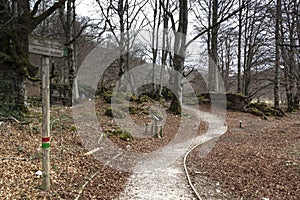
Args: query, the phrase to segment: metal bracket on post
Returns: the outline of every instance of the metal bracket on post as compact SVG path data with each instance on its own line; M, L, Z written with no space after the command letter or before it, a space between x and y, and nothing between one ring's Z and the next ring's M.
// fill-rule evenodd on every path
M148 133L153 134L153 124L151 123L146 123L145 126L146 126L145 129L145 134L150 134Z

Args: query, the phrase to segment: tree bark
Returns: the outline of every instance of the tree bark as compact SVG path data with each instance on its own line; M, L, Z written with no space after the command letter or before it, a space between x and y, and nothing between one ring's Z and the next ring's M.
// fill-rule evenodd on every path
M242 69L241 61L242 57L241 56L242 37L242 9L240 9L238 19L238 51L237 55L238 59L237 70L237 93L242 93L241 82L241 67ZM239 7L241 7L241 0L239 0Z
M280 29L281 11L281 0L277 0L276 9L276 18L275 37L275 46L276 50L275 61L275 78L274 83L275 81L274 88L274 105L276 108L280 108L279 101L280 96L279 98L280 74L280 52L279 45Z
M179 115L181 114L182 94L182 86L181 82L185 59L186 43L186 39L188 23L188 8L187 1L185 0L180 0L179 3L179 21L178 30L176 34L175 32L174 51L173 65L174 69L174 92L172 97L172 101L170 106L169 111L173 113L174 114Z
M212 23L213 27L211 31L212 32L211 37L211 54L212 60L215 64L217 67L218 63L218 34L219 26L215 25L218 23L218 0L213 0L212 11ZM216 82L214 88L216 92L218 89L216 83L217 85L217 81L216 70L218 68L214 68L214 78Z
M210 57L209 68L209 90L213 92L217 92L218 90L218 78L217 74L218 56L218 48L217 50L218 42L218 34L219 26L217 25L218 23L218 0L213 0L212 7L212 22L211 37Z

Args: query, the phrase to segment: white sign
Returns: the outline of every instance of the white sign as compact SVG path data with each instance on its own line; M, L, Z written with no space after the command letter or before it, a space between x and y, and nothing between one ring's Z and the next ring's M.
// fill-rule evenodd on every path
M56 41L54 41L38 37L33 36L29 36L28 44L29 46L29 53L37 54L42 55L53 57L63 57L67 55L67 51L65 49L64 45Z

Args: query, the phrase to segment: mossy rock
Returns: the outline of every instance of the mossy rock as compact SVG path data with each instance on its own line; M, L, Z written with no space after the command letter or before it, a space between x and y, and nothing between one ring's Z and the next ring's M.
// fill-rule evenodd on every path
M138 98L134 95L130 93L126 92L127 93L122 92L118 93L114 93L111 91L107 91L103 93L103 97L107 104L108 103L116 103L118 104L123 102L124 101L128 101L132 102L134 101L138 101Z
M133 138L132 134L128 131L123 131L119 136L120 139L126 141L132 141L133 139Z
M225 102L226 98L226 94L222 93L212 92L208 92L210 93L203 93L197 96L198 102L200 104L212 103L212 101L215 102Z
M192 97L190 98L184 98L184 100L183 100L185 104L190 105L197 105L199 103L198 99L196 99Z
M107 91L103 93L103 99L104 99L106 103L111 103L112 93L111 91Z
M149 97L146 95L140 95L137 100L138 103L144 103L149 102L153 102L153 100Z
M198 104L203 104L210 103L210 101L211 103L210 98L207 98L201 95L199 95L197 96L198 102Z
M128 111L129 109L129 114L134 114L132 115L137 114L143 113L144 114L149 114L149 113L146 109L139 107L133 106L129 106Z
M251 107L246 110L247 112L257 116L263 117L262 118L267 120L267 118L265 114L256 108L252 107Z
M125 114L122 110L109 108L105 111L105 115L109 117L122 118L126 117L125 116Z
M258 110L266 116L282 117L286 115L284 113L281 109L273 107L265 103L261 102L256 102L258 103L251 103L248 105L247 106L248 110L250 109L254 109Z
M245 112L245 107L250 103L249 98L239 93L228 93L226 94L227 104L227 108L233 110L244 112Z
M116 136L120 139L126 141L132 141L134 138L131 133L131 132L127 130L117 129L115 130L110 130L106 131L107 134L112 136Z
M108 92L103 93L103 99L104 99L106 103L116 103L118 104L123 102L121 98L119 98L119 96L111 91L106 91Z
M138 100L138 97L137 97L131 93L129 92L125 92L127 93L118 93L117 96L118 97L123 100L133 102Z

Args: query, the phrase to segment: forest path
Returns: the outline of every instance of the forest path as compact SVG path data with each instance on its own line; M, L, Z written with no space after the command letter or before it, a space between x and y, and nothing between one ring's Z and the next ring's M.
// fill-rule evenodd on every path
M174 147L174 153L179 152L184 152L177 160L166 167L151 171L142 171L133 173L127 182L125 190L120 194L119 199L122 200L131 200L135 199L152 200L175 200L192 200L197 198L190 186L188 181L187 176L184 170L183 161L184 156L189 152L188 150L197 145L205 142L221 135L225 133L226 129L225 123L223 118L213 114L206 112L201 111L188 107L183 107L187 112L191 112L197 114L197 118L207 123L209 128L205 134L196 137L191 139L187 142L183 142L181 145L176 146L176 150ZM206 149L204 153L208 153L213 146L211 146L210 149ZM141 168L139 165L137 168ZM152 162L156 162L155 160Z

